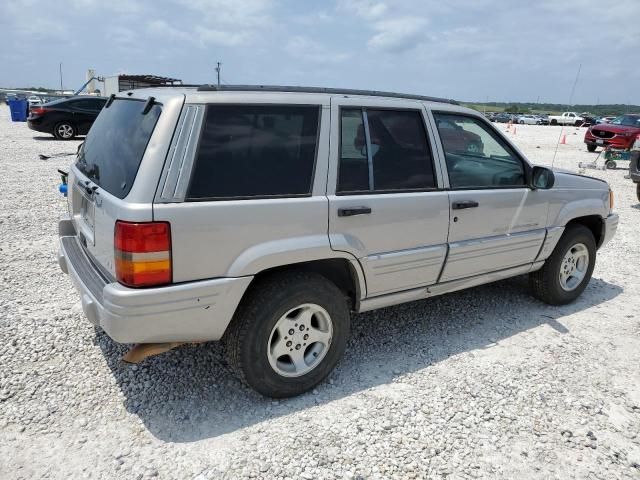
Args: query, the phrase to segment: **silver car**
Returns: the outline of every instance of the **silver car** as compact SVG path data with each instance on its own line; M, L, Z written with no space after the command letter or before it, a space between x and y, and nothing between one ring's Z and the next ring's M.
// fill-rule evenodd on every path
M480 114L448 100L380 92L292 87L206 86L198 88L135 90L111 97L92 127L69 174L68 217L59 223L59 263L78 289L86 317L117 342L138 344L126 358L135 361L186 342L223 341L232 366L247 384L266 396L287 397L309 390L324 379L342 357L349 333L351 314L416 300L528 273L534 296L552 305L566 304L580 296L590 279L598 250L615 234L619 217L612 212L612 193L605 181L531 165L522 153Z

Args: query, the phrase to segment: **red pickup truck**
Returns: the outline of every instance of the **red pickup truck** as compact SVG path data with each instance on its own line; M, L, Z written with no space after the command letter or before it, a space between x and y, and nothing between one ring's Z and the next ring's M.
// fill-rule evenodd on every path
M633 144L638 134L640 134L640 114L626 114L616 118L609 123L605 124L597 124L590 127L585 134L584 142L587 144L587 151L594 152L598 146L607 147L607 146L618 149L629 150Z

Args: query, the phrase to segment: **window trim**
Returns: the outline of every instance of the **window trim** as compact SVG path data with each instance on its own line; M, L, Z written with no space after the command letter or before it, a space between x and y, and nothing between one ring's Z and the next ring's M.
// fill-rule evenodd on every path
M404 193L413 193L438 191L445 190L438 186L438 180L436 171L435 158L434 154L435 150L430 138L425 117L423 108L405 108L381 106L343 105L339 105L338 108L338 152L335 191L336 196L378 195ZM367 110L382 110L398 112L415 112L419 115L427 144L431 156L430 160L432 168L432 173L434 180L434 187L408 189L399 189L375 190L375 185L373 177L373 158L371 154L369 129L368 124ZM368 169L370 177L368 190L339 191L338 189L340 178L340 170L342 155L342 113L343 109L350 110L360 110L362 116L365 133L365 137L367 152Z
M449 186L447 190L452 191L475 190L509 190L521 188L531 189L531 173L532 167L527 160L514 149L509 140L505 138L493 124L482 117L464 112L459 112L452 110L441 110L435 109L431 111L433 118L438 139L442 147L443 159ZM493 137L503 141L501 143L506 143L505 147L513 156L521 162L524 171L525 183L521 185L491 186L453 187L450 176L449 167L446 160L446 151L437 122L436 114L466 117L482 123L496 136Z
M194 156L194 160L191 169L190 176L183 202L216 202L246 200L261 200L291 198L307 198L313 196L313 189L316 177L316 169L318 161L318 154L322 124L322 104L309 103L311 104L270 103L236 102L231 103L217 102L213 102L204 104L203 118L198 135L197 145ZM317 118L315 146L312 170L309 188L309 192L300 194L282 194L270 195L210 197L193 197L189 196L195 174L206 124L207 115L210 107L218 107L216 106L231 107L248 107L252 106L269 107L317 107Z

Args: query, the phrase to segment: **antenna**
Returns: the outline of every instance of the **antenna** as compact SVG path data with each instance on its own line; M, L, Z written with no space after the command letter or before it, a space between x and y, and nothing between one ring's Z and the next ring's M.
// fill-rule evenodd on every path
M572 104L574 94L575 90L578 80L581 69L581 63L578 69L574 83L571 92L569 102L565 111L569 111L569 108ZM553 168L558 149L560 141L562 137L564 129L565 124L563 122L554 153L552 161L551 168Z

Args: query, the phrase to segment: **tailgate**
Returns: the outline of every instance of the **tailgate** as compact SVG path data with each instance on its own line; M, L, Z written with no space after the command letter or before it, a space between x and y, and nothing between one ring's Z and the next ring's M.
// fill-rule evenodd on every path
M111 277L115 278L114 251L114 234L116 221L143 222L153 221L152 203L175 125L184 101L184 94L166 96L150 103L142 91L137 91L137 97L117 98L102 110L87 137L70 172L68 183L68 209L81 245L100 269Z

